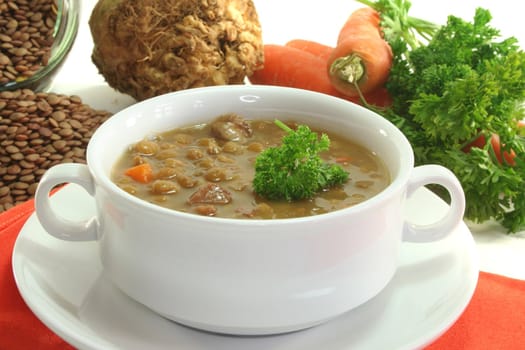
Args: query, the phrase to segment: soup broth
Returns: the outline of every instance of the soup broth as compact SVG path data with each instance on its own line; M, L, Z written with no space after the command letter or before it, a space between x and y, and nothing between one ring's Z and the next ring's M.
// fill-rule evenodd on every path
M329 150L320 155L327 163L337 163L350 173L349 180L343 185L321 191L315 197L305 200L291 202L285 201L271 201L259 196L253 192L252 184L255 160L258 154L266 148L280 145L285 132L272 121L262 120L246 120L236 114L221 116L211 123L179 128L148 137L130 146L114 166L111 179L122 189L139 198L164 207L184 212L216 217L270 219L299 217L317 215L352 206L362 202L382 191L390 182L390 176L383 162L372 152L337 134L313 129L319 133L326 133L331 141ZM146 179L137 181L126 173L129 169L141 164L149 164L152 174ZM293 122L286 123L294 129L298 124Z

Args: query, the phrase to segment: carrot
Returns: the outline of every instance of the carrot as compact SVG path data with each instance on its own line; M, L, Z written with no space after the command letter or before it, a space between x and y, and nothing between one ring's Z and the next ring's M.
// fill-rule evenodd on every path
M334 48L330 46L313 41L304 39L294 39L287 42L286 46L296 47L297 48L310 53L324 59L328 60ZM379 107L386 107L391 105L392 99L388 91L384 86L381 86L363 95L365 104L372 105ZM354 97L350 98L338 92L336 96L347 99L353 102L362 102Z
M352 160L353 159L349 156L340 156L335 158L335 162L338 163L343 164L347 164L351 162Z
M374 90L367 93L363 94L364 100L367 105L371 105L379 107L388 107L392 105L392 98L386 87L380 86Z
M288 41L285 45L290 47L294 47L299 49L310 53L324 60L328 60L333 50L333 46L325 45L315 41L304 39L295 39Z
M364 7L354 11L340 30L338 36L337 41L338 43L344 40L349 37L361 34L365 34L367 36L374 36L379 33L381 37L380 24L380 16L378 12L370 7Z
M501 145L500 136L494 133L490 134L490 140L486 135L485 133L481 133L472 140L468 141L468 142L462 149L465 153L469 153L472 148L484 148L486 145L489 139L491 148L490 151L495 157L499 164L506 164L512 166L516 165L516 153L513 149L507 150L502 150L505 144ZM518 120L517 122L518 134L525 129L525 120Z
M336 96L340 95L333 86L326 72L326 60L315 56L310 53L297 48L283 45L267 44L264 47L264 58L265 62L263 68L255 71L249 79L251 83L256 84L273 85L298 88L314 91Z
M336 90L347 96L360 96L376 89L386 82L392 63L393 55L389 44L383 39L378 12L371 8L366 7L354 11L349 17L339 32L337 44L327 62L329 77Z
M324 59L328 60L334 48L330 46L313 41L304 39L293 39L286 43L286 46L295 47ZM366 104L382 107L386 107L391 105L392 99L385 86L381 86L363 95ZM350 98L340 93L339 92L336 96L355 102L359 100L355 98Z
M141 183L148 183L153 180L153 171L151 165L148 163L143 163L138 165L137 165L127 169L125 172L125 175L129 176L134 180Z
M515 159L516 155L515 151L511 149L510 151L503 151L502 153L502 145L500 141L500 138L498 134L492 134L491 137L491 144L495 154L496 158L500 164L504 164L505 163L511 166L515 166Z
M499 164L507 164L511 166L515 166L516 160L515 162L516 155L515 151L511 149L510 151L502 151L502 146L500 140L499 134L491 134L490 139L491 151L496 158ZM483 134L481 134L468 144L461 149L466 153L469 153L472 148L484 148L487 141L487 137Z
M264 49L265 55L265 63L263 68L255 72L250 78L250 83L257 84L274 85L299 88L315 91L332 95L356 103L361 104L362 102L359 97L351 97L343 95L333 87L326 71L326 65L328 53L334 49L330 46L312 41L301 39L295 39L288 42L285 46L270 44L265 45ZM385 87L381 87L363 96L367 104L383 107L389 106L392 100Z

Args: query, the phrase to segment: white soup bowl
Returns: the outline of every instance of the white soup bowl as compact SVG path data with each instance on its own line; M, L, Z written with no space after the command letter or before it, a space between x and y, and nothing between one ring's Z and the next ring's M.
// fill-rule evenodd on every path
M444 167L436 165L414 166L413 151L405 136L392 124L374 112L352 103L326 95L297 89L254 85L197 88L163 95L133 105L117 113L99 128L90 141L87 151L87 164L60 164L48 170L41 180L36 195L36 214L47 233L64 240L79 241L98 241L104 273L128 296L167 318L192 327L220 333L255 335L294 331L321 323L351 310L377 295L389 282L396 271L401 243L405 241L431 242L446 236L462 221L465 204L463 189L454 174ZM391 177L391 184L377 195L355 206L321 215L291 219L255 220L207 217L175 211L152 204L128 194L110 180L110 171L127 147L146 136L184 126L209 122L220 115L234 112L248 119L266 119L295 120L313 127L336 132L376 153L386 165ZM438 184L447 189L451 198L450 210L443 218L430 225L415 225L405 219L405 202L415 190L427 184ZM96 203L97 214L85 222L72 222L53 209L48 195L55 186L65 182L75 183L84 187Z

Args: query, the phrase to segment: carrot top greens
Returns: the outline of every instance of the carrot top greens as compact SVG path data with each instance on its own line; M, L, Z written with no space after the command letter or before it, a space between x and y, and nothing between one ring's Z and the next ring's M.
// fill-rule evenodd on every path
M295 131L281 121L275 120L276 125L288 133L283 137L281 146L268 148L257 156L255 166L255 175L253 181L254 191L259 195L274 200L289 200L287 201L306 199L314 196L317 192L339 184L342 184L348 180L348 173L338 165L325 163L318 154L329 149L330 141L326 133L319 136L305 125L299 125Z
M410 141L414 149L417 164L436 163L450 168L462 183L467 200L466 217L476 223L491 219L499 221L510 233L525 229L525 143L523 135L523 128L525 93L525 54L514 37L502 39L499 31L490 25L492 17L488 10L480 8L476 9L473 20L469 22L450 14L446 23L414 45L401 35L392 35L402 27L396 26L396 9L402 7L408 12L411 2L404 0L365 1L380 12L384 29L394 54L394 61L386 86L393 100L392 107L378 111L400 128Z

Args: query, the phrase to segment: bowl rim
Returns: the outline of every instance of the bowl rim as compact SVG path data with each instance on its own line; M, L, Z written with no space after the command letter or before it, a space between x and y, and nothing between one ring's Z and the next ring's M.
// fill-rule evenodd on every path
M108 194L118 196L126 200L128 205L135 210L147 210L149 214L156 213L163 216L167 215L173 218L193 220L203 222L251 226L260 225L279 225L322 220L330 220L343 217L350 214L355 215L377 205L378 202L387 201L401 191L406 184L414 166L414 157L411 145L405 135L392 123L378 114L364 107L336 97L312 91L294 88L266 85L249 85L226 85L201 87L172 92L150 98L136 103L116 113L99 127L92 136L86 151L86 158L89 169L93 176ZM302 217L267 219L253 219L210 217L163 207L133 196L117 186L105 172L101 163L93 160L96 156L93 145L115 124L121 124L122 120L126 120L127 116L149 105L153 106L165 100L169 100L174 103L173 99L195 96L209 93L213 94L224 92L228 94L265 93L286 93L288 97L295 96L299 98L314 98L321 99L328 103L335 103L350 109L354 108L363 111L379 121L399 140L401 148L407 151L406 157L401 163L411 165L400 169L397 176L391 180L390 184L378 194L356 205L321 214Z

